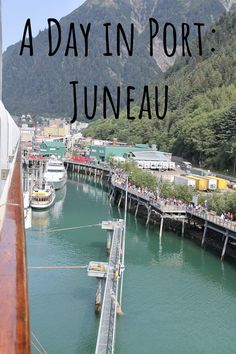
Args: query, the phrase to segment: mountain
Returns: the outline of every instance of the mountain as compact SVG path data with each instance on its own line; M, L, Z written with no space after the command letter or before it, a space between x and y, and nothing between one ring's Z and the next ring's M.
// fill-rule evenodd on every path
M150 17L156 18L160 24L160 29L167 20L175 25L179 34L181 22L187 22L191 24L196 21L204 23L209 26L225 12L236 6L236 0L91 0L87 0L84 4L67 16L59 20L62 31L62 41L58 51L54 56L48 57L48 30L41 31L34 40L34 55L30 57L25 49L24 56L19 56L21 42L8 48L4 54L3 61L3 99L10 112L14 114L30 113L34 115L44 114L57 115L72 115L72 90L68 82L78 79L80 87L97 85L101 87L106 85L110 88L111 92L115 92L117 86L132 85L138 89L154 80L158 80L169 67L173 65L176 59L167 57L163 54L162 43L162 36L155 41L154 56L150 57L147 46L149 35L148 21ZM128 57L127 52L123 44L120 58L115 55L111 57L102 55L104 51L104 29L102 25L108 21L112 24L111 43L111 50L115 52L116 40L115 25L120 22L128 35L131 22L135 25L135 50L133 57ZM70 23L75 22L76 35L78 50L78 57L74 57L72 49L68 57L64 57ZM84 57L83 39L79 24L86 26L90 21L92 25L89 57ZM56 41L56 29L54 25L53 31L54 41ZM189 37L194 38L194 32ZM178 35L178 42L180 45L180 39Z
M168 113L163 121L155 119L151 120L146 119L131 121L127 121L125 111L120 120L100 120L90 125L85 134L105 139L117 138L122 141L126 141L130 143L143 143L156 144L160 150L169 151L186 159L203 166L220 169L230 169L236 173L236 75L235 71L236 61L236 13L232 12L224 16L214 25L216 36L212 39L212 32L207 33L204 39L204 56L193 59L179 58L174 66L167 72L162 82L170 87ZM130 115L137 115L138 107L134 107ZM213 47L217 48L213 54L210 49Z

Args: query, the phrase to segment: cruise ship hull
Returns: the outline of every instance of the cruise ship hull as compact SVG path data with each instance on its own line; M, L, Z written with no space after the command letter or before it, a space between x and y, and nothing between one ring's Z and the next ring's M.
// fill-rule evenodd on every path
M45 169L44 177L45 181L53 186L55 190L58 190L63 188L67 181L67 173L64 166L63 162L54 157L52 157L48 162L46 166L46 171Z
M63 188L66 183L67 179L67 178L62 179L64 180L56 181L47 181L52 184L55 190L58 190Z

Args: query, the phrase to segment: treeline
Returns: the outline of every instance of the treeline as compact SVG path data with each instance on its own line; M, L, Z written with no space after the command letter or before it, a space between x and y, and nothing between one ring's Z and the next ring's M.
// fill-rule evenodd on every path
M188 186L176 185L167 180L162 178L158 178L150 172L143 170L137 167L134 161L127 161L124 163L115 163L111 157L110 162L112 167L121 169L127 173L129 180L129 182L139 188L146 189L149 191L153 192L154 196L158 196L164 198L175 198L181 200L187 204L191 203L193 195L197 194L196 193L193 188Z
M201 59L196 56L186 59L182 58L178 60L176 64L166 75L162 84L167 84L170 89L168 114L164 121L154 120L136 120L131 122L126 119L125 112L119 120L110 119L97 121L86 130L85 135L105 139L111 139L115 137L130 144L139 143L157 144L158 149L168 151L192 161L195 164L221 170L225 169L236 170L236 75L235 67L236 63L236 13L231 13L222 17L218 24L214 26L215 32L209 31L204 41L204 55ZM138 107L133 107L133 113L137 115ZM215 53L210 50L215 47Z

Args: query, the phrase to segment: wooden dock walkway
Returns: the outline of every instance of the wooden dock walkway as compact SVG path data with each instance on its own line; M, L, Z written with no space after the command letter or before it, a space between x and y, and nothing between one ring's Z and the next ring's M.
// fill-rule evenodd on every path
M187 208L187 215L194 218L199 219L204 222L204 228L201 245L204 246L207 234L208 229L216 232L221 235L224 239L224 243L221 255L221 260L225 259L224 258L228 242L231 239L235 241L236 239L236 222L228 220L222 220L220 216L216 215L214 215L211 213L203 210L199 210L194 208Z
M102 308L99 327L95 354L110 354L114 353L115 343L116 322L117 314L118 299L119 283L118 268L121 262L121 254L123 231L123 220L112 223L114 224L110 254L107 273L106 276L106 281L103 298ZM115 274L117 271L117 275Z
M210 212L194 208L190 208L183 205L168 204L165 200L156 200L131 188L128 188L129 210L132 203L136 203L135 212L135 216L136 216L141 205L145 207L147 211L146 225L148 225L152 214L156 214L160 219L160 227L159 236L162 237L164 219L176 220L182 223L182 235L184 235L185 224L189 219L194 218L204 225L204 229L202 239L202 246L204 246L208 229L209 230L213 230L223 237L224 243L223 249L221 255L221 260L223 260L225 255L226 250L229 239L236 240L236 222L228 220L222 220L220 216L214 215ZM87 175L99 176L101 177L106 176L110 182L110 186L109 197L111 201L117 199L119 208L124 199L126 190L123 184L118 181L115 177L115 170L107 166L89 164L85 164L76 162L70 161L65 161L67 167L72 169L72 171L80 173L82 171Z

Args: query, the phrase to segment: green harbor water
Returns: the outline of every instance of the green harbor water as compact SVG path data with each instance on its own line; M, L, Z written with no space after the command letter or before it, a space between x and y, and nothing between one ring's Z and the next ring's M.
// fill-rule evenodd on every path
M124 285L123 310L124 314L117 319L116 354L165 354L227 353L231 354L236 352L236 266L227 262L221 263L218 256L201 249L190 240L180 238L175 233L165 232L161 244L158 235L158 228L153 226L145 227L145 223L140 219L135 219L133 215L127 215L126 265ZM96 224L104 220L123 217L123 210L109 204L107 194L98 183L76 176L76 180L69 180L66 187L58 193L56 204L47 211L33 212L32 229L27 231L27 246L28 266L45 266L86 265L90 260L106 261L106 233L97 227L66 231L49 232L49 230L67 228L75 226ZM42 270L29 269L29 282L31 330L49 354L94 354L99 320L94 310L96 279L88 277L85 269L51 270ZM32 353L37 353L36 349L32 348Z

